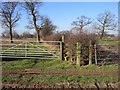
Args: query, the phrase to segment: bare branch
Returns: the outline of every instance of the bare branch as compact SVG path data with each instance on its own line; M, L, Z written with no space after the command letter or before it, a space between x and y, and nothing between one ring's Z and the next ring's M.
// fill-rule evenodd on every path
M100 39L101 37L101 40L104 35L105 30L114 30L117 26L117 24L115 20L115 14L114 16L111 12L107 11L107 12L102 13L98 15L97 20L98 21L97 26L96 26L99 31L100 29L101 34Z
M17 13L15 17L12 21L12 26L20 19L20 15L17 11Z
M73 21L72 25L74 25L74 26L79 28L80 31L82 31L84 27L92 23L91 19L85 16L80 16L82 17L78 17L77 20L78 21Z

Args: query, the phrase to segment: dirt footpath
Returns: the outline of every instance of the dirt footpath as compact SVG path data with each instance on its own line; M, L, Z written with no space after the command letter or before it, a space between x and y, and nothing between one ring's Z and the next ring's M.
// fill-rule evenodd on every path
M75 70L77 69L73 70L75 69L65 70L43 70L31 69L27 69L25 70L4 70L2 71L2 75L17 75L15 74L20 75L31 74L46 75L81 75L79 74L84 75L118 75L118 70L113 70L115 71L111 70L107 71L109 70Z

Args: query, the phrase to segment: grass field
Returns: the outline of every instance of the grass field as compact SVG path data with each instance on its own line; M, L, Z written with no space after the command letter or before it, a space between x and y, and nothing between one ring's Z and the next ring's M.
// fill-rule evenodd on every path
M103 38L103 39L98 41L98 44L105 44L114 45L118 45L118 39L113 39L107 38Z
M84 86L94 86L95 81L96 82L99 83L100 86L105 86L107 82L114 84L115 88L119 82L118 79L118 75L86 75L81 74L77 75L42 75L32 74L28 74L26 75L3 75L2 78L2 82L5 83L10 83L8 84L15 83L19 83L19 84L24 82L26 84L30 84L45 83L49 85L56 85L62 83L67 84L69 82L73 83L74 85L78 83L79 83ZM78 70L98 70L109 71L113 71L117 69L118 69L118 65L110 65L98 66L94 65L88 66L80 66L72 65L66 61L52 60L47 60L31 59L23 59L25 60L9 61L4 61L2 65L2 70L23 70L31 68L33 69L42 70L67 70L65 69L73 70L77 69Z
M108 83L111 85L115 86L113 87L118 87L118 83L120 83L118 74L114 75L110 75L109 73L104 75L105 74L97 75L87 75L79 73L81 74L77 75L61 75L63 74L55 75L56 74L50 75L45 75L31 74L9 75L2 75L2 82L8 84L17 84L15 83L22 85L20 84L24 84L23 83L27 85L28 84L40 84L57 85L66 85L66 88L68 85L68 81L71 85L76 86L78 84L79 84L83 87L91 87L95 86L95 81L101 87L106 87ZM16 70L24 70L28 69L39 70L47 71L54 70L58 71L61 70L78 70L85 71L83 70L90 71L105 71L103 72L111 71L111 72L119 69L117 64L105 65L101 66L93 65L88 66L88 65L81 66L73 65L70 62L66 61L54 60L50 60L32 59L24 59L12 60L14 59L7 61L2 61L2 65L1 67L3 71ZM117 41L111 40L112 41L104 39L99 41L99 44L104 44L117 45L118 43ZM31 45L30 47L32 47Z
M35 69L46 70L57 70L61 69L59 70L64 69L73 69L88 70L110 70L117 69L118 67L118 65L117 64L111 65L98 66L94 65L88 66L89 65L81 66L82 67L74 65L73 65L66 61L52 60L47 60L33 59L22 59L24 60L20 59L22 60L10 61L6 61L2 62L2 70L22 70L31 68Z
M20 83L24 82L24 84L30 84L45 83L51 85L51 84L54 85L52 84L58 85L56 84L64 83L66 84L68 82L74 83L74 84L78 83L86 85L90 84L88 85L94 85L95 82L99 83L101 85L106 85L107 82L115 84L118 84L118 76L111 76L101 75L97 76L81 75L25 75L21 77L22 76L18 75L16 76L4 76L2 77L2 81L5 83L9 83L13 82L15 83L19 82Z

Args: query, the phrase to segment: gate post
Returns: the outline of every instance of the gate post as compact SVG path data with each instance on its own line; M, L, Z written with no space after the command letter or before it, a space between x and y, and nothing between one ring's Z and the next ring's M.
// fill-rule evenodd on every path
M80 67L81 61L81 47L80 43L77 42L76 45L76 65L79 65Z
M59 59L64 60L64 35L62 35L62 42L61 40L60 45L61 57L61 58Z
M93 64L92 63L92 45L90 40L89 51L89 65Z

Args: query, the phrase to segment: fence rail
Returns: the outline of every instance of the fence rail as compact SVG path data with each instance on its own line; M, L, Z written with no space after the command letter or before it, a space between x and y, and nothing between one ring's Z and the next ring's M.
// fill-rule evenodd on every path
M62 42L58 41L42 41L40 42L28 40L29 41L17 40L13 40L13 44L12 42L11 44L9 40L1 40L2 43L0 45L2 48L2 50L0 50L1 55L0 56L0 57L5 58L33 58L48 59L60 59L60 51L61 53L60 44Z
M74 54L73 57L70 53L70 51L67 51L67 47L64 41L64 37L62 35L62 41L40 41L42 42L27 40L28 41L18 40L14 40L12 44L9 40L1 40L2 43L0 45L2 48L2 50L0 50L1 54L0 57L13 58L35 58L48 59L52 59L69 60L67 59L73 60L76 64L80 65L81 61L84 60L84 61L89 63L90 64L94 63L96 64L100 64L108 62L112 62L113 63L118 61L118 45L116 44L111 44L113 45L107 44L96 44L92 45L91 42L88 49L86 49L88 53L84 53L84 58L81 54L83 53L82 48L85 48L80 45L79 44L81 43L77 43L75 48L76 48L75 56Z

